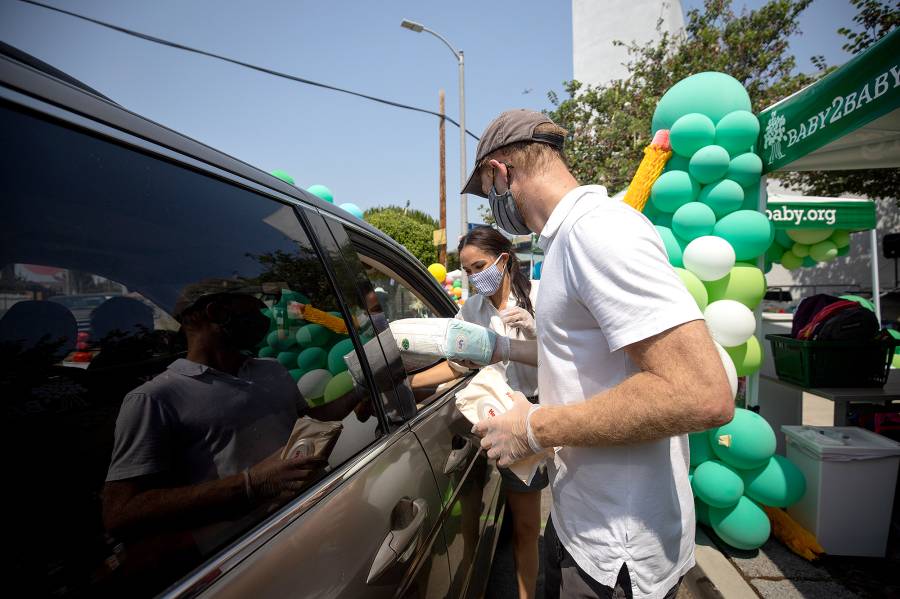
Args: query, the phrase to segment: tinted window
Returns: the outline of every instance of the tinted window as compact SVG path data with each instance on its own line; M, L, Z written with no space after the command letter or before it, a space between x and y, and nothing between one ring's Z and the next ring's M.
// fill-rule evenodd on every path
M4 398L3 435L8 444L8 476L16 485L9 497L12 566L38 595L143 596L159 592L258 523L380 436L380 425L355 347L365 333L348 323L322 263L291 208L195 172L5 107L0 108L5 213L0 225L0 395ZM312 416L325 425L301 421L311 442L286 450L301 416ZM321 454L325 462L298 457L310 453Z

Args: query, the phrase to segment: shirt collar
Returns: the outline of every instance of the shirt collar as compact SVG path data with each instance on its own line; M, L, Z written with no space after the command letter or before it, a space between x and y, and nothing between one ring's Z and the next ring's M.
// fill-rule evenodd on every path
M577 203L583 196L589 193L597 193L605 197L608 195L605 187L600 185L584 185L575 188L566 193L555 207L542 230L538 240L538 246L545 252L548 250L557 232Z
M231 380L238 381L248 384L253 382L240 377L247 375L247 370L250 366L251 359L246 360L242 365L239 371L239 376L235 377L227 373L222 372L203 364L192 361L185 358L180 358L169 365L167 369L184 376L193 377L199 377L207 373Z

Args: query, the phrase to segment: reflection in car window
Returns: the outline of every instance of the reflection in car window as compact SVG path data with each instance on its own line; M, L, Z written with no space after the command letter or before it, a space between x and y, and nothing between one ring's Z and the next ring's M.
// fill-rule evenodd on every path
M9 495L14 570L27 579L38 596L152 596L170 585L380 436L380 426L341 307L322 265L291 208L177 166L5 108L0 108L6 212L0 224L0 390L4 399L3 434L16 456L8 467L17 492Z

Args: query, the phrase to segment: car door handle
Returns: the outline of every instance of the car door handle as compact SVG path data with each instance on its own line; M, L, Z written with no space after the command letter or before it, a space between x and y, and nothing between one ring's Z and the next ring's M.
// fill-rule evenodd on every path
M397 505L392 514L392 525L397 525L387 534L374 559L366 582L371 585L394 564L407 562L412 556L415 550L424 525L427 519L428 505L425 499L419 498L412 500L404 497Z
M477 440L469 437L456 436L455 441L464 443L462 447L450 450L443 470L443 474L448 475L465 466L469 461L470 456L475 453L480 449L480 439Z

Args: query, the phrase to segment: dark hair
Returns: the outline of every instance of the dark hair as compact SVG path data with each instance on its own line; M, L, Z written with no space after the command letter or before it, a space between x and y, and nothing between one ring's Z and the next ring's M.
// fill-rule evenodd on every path
M529 296L531 289L531 281L522 272L519 261L513 249L511 241L497 230L488 226L482 226L474 229L461 239L458 248L460 253L465 246L472 245L491 255L498 256L503 253L510 255L505 268L511 278L511 289L518 305L534 316L534 309Z

